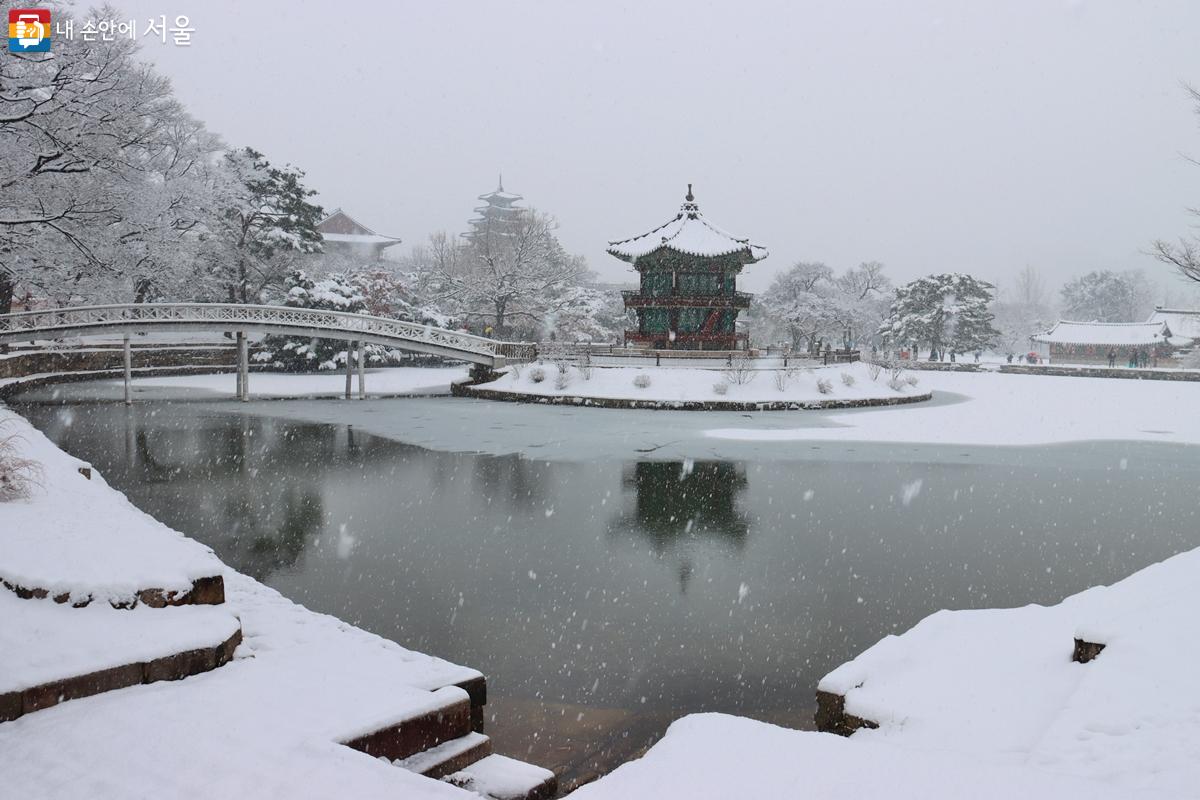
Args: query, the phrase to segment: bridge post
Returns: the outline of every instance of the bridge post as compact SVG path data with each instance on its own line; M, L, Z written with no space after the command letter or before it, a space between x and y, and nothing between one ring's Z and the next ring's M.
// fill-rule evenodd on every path
M249 374L249 366L248 339L244 330L237 333L238 353L238 371L239 399L244 402L249 402L249 390L248 386Z
M131 345L131 341L130 334L126 333L123 337L123 366L124 388L124 401L127 406L132 404L131 377L132 368Z
M353 341L347 341L345 354L346 364L344 399L349 400L352 398L352 385L354 369L354 365L352 360L354 345Z
M243 394L243 386L242 382L243 376L241 366L241 348L242 332L235 332L235 399L240 400Z
M359 340L357 344L358 364L358 398L361 400L366 399L365 376L365 346L363 341Z

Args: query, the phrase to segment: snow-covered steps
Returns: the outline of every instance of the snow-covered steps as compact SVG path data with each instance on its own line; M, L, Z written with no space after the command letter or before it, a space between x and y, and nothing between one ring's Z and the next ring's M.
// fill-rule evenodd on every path
M433 778L439 778L461 770L492 754L491 739L481 733L472 732L462 737L448 741L403 759L393 761L394 765Z
M0 592L0 711L0 723L64 702L143 683L179 679L211 670L228 663L242 637L238 618L222 608L204 607L118 610L99 604L78 610L45 600L21 600L9 592Z
M370 755L394 761L407 759L417 754L472 733L470 698L458 687L448 687L429 694L429 699L404 718L342 740L346 746Z
M557 794L557 778L551 771L501 755L491 755L463 769L446 776L444 781L494 800L548 800Z

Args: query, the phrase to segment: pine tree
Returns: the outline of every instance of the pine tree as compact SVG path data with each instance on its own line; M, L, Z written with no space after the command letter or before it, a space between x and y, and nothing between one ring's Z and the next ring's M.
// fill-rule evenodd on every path
M320 253L322 239L317 227L323 215L323 209L307 200L317 192L303 186L304 171L291 166L275 167L260 153L248 147L225 154L222 164L224 175L216 202L219 207L217 239L225 247L217 252L212 273L228 302L258 303L260 293L269 286L276 285L287 269L286 255Z
M350 343L336 340L289 336L268 336L263 341L263 349L255 358L287 372L306 372L318 370L333 370L345 364ZM357 287L345 276L335 275L313 282L303 271L295 270L286 278L287 294L284 305L289 307L357 313L367 313L366 300ZM382 357L384 349L373 346L369 348L368 361L372 360L371 356Z
M993 346L1000 334L993 326L993 315L989 309L995 286L963 273L948 273L923 277L898 288L888 315L878 332L885 341L898 348L912 343L928 346L934 352L949 348L959 352L971 352Z

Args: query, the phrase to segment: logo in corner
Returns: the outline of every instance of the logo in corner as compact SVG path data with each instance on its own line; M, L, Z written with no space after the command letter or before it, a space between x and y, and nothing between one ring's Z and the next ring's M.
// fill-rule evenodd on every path
M33 53L50 51L51 13L49 9L9 9L9 50L13 53Z

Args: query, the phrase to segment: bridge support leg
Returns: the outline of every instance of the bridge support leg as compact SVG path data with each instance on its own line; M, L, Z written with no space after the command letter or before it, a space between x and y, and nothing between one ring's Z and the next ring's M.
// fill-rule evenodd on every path
M245 332L238 332L237 337L238 361L238 399L244 402L249 401L249 390L248 386L249 370L249 365L248 340Z
M361 339L357 344L358 370L358 396L360 400L366 399L365 374L365 347L364 343Z
M131 339L129 334L123 335L123 365L124 387L124 401L127 406L132 404L131 376L132 368L131 345Z
M352 342L347 342L345 354L346 361L345 384L344 399L349 400L352 398L352 388L354 368L353 357L354 347Z
M241 361L241 344L242 332L235 333L235 399L240 400L243 393Z

